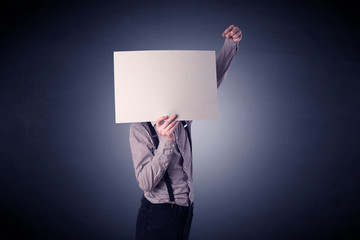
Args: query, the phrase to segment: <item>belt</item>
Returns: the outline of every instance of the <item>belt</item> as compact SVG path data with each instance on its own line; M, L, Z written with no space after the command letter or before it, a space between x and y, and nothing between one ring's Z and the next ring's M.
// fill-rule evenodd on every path
M194 203L192 203L188 206L184 206L173 203L159 203L157 204L151 203L143 194L142 199L142 203L148 206L161 207L168 208L172 208L189 209L193 209L194 205Z

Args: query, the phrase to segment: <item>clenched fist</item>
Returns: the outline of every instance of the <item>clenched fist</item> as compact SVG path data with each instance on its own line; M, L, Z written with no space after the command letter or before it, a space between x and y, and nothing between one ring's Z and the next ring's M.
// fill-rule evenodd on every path
M227 40L232 40L234 42L239 42L242 38L242 34L241 30L236 26L232 25L228 27L222 34L223 37L226 37Z

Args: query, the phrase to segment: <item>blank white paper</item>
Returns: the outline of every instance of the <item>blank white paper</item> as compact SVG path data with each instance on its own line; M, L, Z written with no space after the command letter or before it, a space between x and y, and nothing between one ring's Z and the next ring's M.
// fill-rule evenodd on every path
M115 109L116 123L142 122L153 121L162 116L166 115L170 115L174 113L178 115L178 120L210 120L217 119L217 92L215 51L159 50L161 51L120 51L114 52L114 79L115 101Z

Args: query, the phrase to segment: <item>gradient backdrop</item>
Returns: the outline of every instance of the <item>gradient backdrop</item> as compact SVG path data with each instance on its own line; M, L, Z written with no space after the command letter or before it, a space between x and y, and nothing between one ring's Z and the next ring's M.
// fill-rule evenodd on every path
M219 90L219 119L215 121L197 121L193 125L195 200L195 214L190 239L243 239L247 240L288 239L360 239L360 173L359 102L360 40L359 25L356 25L358 5L349 1L341 1L337 3L293 1L282 2L254 1L118 1L54 2L1 4L0 107L0 239L134 239L135 222L142 192L136 182L128 141L129 124L115 124L113 76L113 51L130 50L215 50L219 52L224 40L220 34L232 23L243 30L243 39L228 76Z

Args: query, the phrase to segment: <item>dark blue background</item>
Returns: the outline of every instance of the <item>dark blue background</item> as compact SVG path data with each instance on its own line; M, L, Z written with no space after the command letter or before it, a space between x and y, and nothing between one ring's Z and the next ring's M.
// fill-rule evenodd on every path
M349 0L336 3L293 1L272 3L265 1L164 1L122 2L90 1L86 3L61 1L51 2L1 4L1 29L0 151L0 237L31 239L133 239L136 216L141 194L135 178L128 140L129 124L115 124L113 77L113 51L154 49L220 50L223 42L221 34L231 23L241 27L244 36L227 78L219 90L219 119L215 121L197 121L193 126L195 198L195 211L191 239L360 239L360 223L359 102L360 40L359 27L356 23L358 6Z

